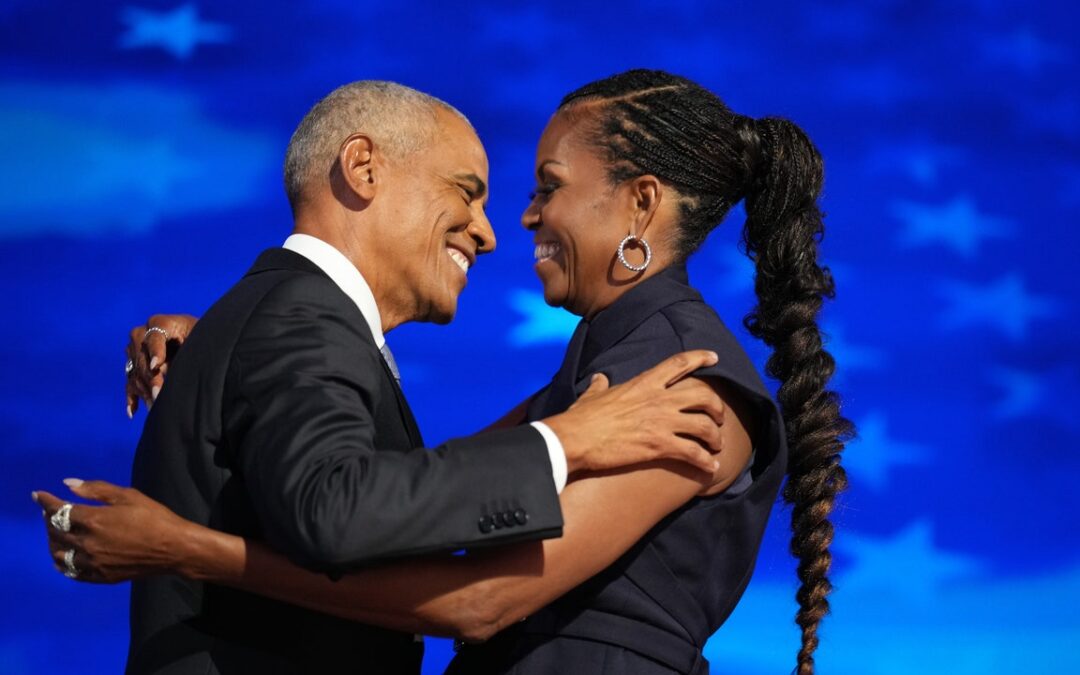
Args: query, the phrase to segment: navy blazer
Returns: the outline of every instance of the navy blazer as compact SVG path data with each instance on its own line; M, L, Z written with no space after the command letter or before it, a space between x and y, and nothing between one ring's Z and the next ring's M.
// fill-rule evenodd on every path
M359 309L317 266L293 251L274 249L263 253L249 272L203 316L174 360L166 383L148 417L134 460L132 484L189 520L241 536L262 540L310 569L338 573L372 560L560 535L562 522L546 446L536 429L522 427L453 440L432 451L426 450L403 394L383 358ZM418 673L422 648L410 634L362 625L219 586L168 576L136 580L132 585L129 673Z
M733 610L750 578L765 526L785 472L787 451L781 414L747 355L717 315L688 284L685 267L675 265L643 281L589 321L582 320L569 344L564 361L551 383L531 401L528 417L535 420L566 409L588 386L591 375L602 371L614 383L626 381L670 356L688 349L711 349L719 355L719 363L696 374L721 378L736 386L757 413L752 463L726 492L710 497L696 498L665 518L613 565L521 623L506 630L487 643L463 647L447 672L456 675L570 673L641 675L680 673L705 675L709 669L701 648Z

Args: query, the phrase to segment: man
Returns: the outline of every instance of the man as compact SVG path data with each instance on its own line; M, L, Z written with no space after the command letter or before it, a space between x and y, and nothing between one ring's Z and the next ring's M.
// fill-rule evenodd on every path
M690 452L675 436L684 415L661 388L633 384L586 396L576 408L540 423L483 433L426 450L403 395L384 334L405 321L449 322L476 256L494 250L495 238L484 212L488 167L483 147L465 117L440 100L390 82L358 82L338 89L316 105L301 122L288 147L284 175L296 227L282 248L264 252L249 272L204 315L179 352L149 416L134 461L132 485L190 520L267 542L303 566L333 574L379 559L557 536L563 526L557 497L569 470L613 468L666 455L709 468L713 460L702 447ZM133 581L128 673L245 673L418 672L422 648L412 635L346 622L234 590L167 576ZM668 434L662 447L636 430L644 409ZM49 519L62 530L91 511L77 505ZM715 394L703 386L700 406L719 414ZM63 561L69 574L78 575L80 559L70 556ZM700 353L679 371L685 373L706 361ZM709 433L702 441L717 448L718 435Z

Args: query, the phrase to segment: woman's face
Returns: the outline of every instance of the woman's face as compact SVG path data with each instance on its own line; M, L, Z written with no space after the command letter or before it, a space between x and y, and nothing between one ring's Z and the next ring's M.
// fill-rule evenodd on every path
M578 315L590 317L611 303L632 275L622 268L616 269L616 250L621 240L628 234L633 215L633 201L627 189L610 186L604 164L582 135L589 120L559 112L550 120L538 144L536 164L537 185L531 202L522 217L523 226L534 233L536 262L535 269L543 284L545 300L551 306L561 306Z

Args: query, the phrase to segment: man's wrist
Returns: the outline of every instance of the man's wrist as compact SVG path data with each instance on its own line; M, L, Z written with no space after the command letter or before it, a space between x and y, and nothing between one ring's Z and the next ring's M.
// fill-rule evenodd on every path
M568 475L568 463L564 446L558 434L543 421L535 421L530 424L542 435L548 451L556 492L560 494L567 483Z
M562 446L568 476L582 469L581 462L581 443L572 425L567 423L565 412L542 420L545 425L557 436Z

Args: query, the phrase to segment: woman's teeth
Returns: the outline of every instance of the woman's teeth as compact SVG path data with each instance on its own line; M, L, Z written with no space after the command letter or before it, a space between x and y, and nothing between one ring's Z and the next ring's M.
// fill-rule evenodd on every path
M452 260L460 267L463 272L467 274L470 266L468 258L457 249L448 247L447 251Z
M540 261L549 259L558 253L561 249L561 245L557 242L546 242L535 245L534 256L537 261Z

